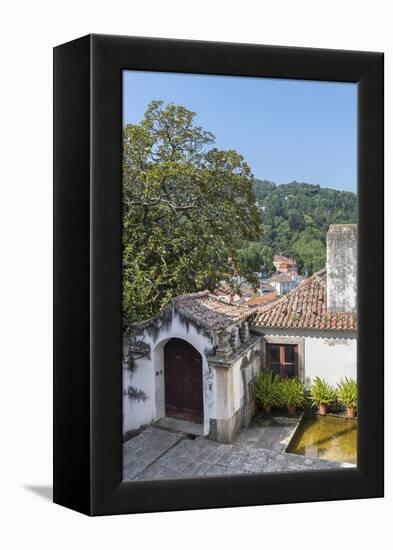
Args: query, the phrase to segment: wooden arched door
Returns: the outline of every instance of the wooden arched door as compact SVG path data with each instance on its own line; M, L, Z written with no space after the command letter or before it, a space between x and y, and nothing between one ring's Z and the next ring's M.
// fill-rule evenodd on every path
M202 358L198 351L189 343L181 339L173 338L167 342L164 349L165 403L165 412L166 416L192 421L199 423L203 423L203 395L202 372Z

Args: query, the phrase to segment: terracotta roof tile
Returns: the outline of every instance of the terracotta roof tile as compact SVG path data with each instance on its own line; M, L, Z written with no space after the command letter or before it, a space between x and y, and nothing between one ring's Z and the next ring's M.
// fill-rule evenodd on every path
M154 323L172 308L177 310L181 314L195 321L199 324L211 330L221 330L229 326L250 318L255 315L257 309L249 308L243 305L239 305L222 301L207 290L200 292L177 296L171 300L171 304L165 308L155 316L134 325L134 329L140 330Z
M219 299L207 290L202 292L180 296L173 299L172 303L176 309L203 325L215 330L221 329L250 317L255 314L256 311L244 306L225 302Z
M270 292L250 299L245 302L244 303L245 306L249 307L253 307L265 305L266 303L271 302L277 299L278 299L278 295L274 292Z
M326 270L324 269L301 282L297 288L274 302L258 308L258 312L256 317L253 321L256 327L262 327L318 329L339 330L339 331L352 330L357 331L357 318L355 314L349 313L328 313L326 305Z
M226 282L222 282L213 292L216 296L225 295L236 295L240 297L251 297L253 293L252 289L244 285L241 285L235 289Z
M278 262L290 265L296 265L296 261L293 259L285 256L279 255L274 255L273 258L273 262Z

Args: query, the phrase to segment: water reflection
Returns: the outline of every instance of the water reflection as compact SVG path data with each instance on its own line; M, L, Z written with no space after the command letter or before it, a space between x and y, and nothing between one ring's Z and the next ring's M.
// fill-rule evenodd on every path
M357 420L331 416L326 416L306 415L287 449L287 452L312 457L316 457L328 460L340 461L352 463L356 464L357 452Z

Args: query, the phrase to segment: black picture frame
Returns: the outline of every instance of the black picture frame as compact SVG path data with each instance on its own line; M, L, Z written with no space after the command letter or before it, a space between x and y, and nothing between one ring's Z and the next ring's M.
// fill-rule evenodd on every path
M383 53L376 53L100 35L90 35L54 48L54 502L89 515L97 515L379 497L383 496L384 463L383 448L383 68ZM358 367L359 415L357 468L334 470L200 478L179 480L122 482L121 262L121 171L122 73L123 69L348 82L358 83L358 122L359 286Z

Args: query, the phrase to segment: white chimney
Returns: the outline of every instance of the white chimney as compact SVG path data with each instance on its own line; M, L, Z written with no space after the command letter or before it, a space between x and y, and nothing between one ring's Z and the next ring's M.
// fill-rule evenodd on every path
M356 313L357 289L357 224L338 224L336 225L330 225L327 235L327 308L329 313L336 312L343 312Z

